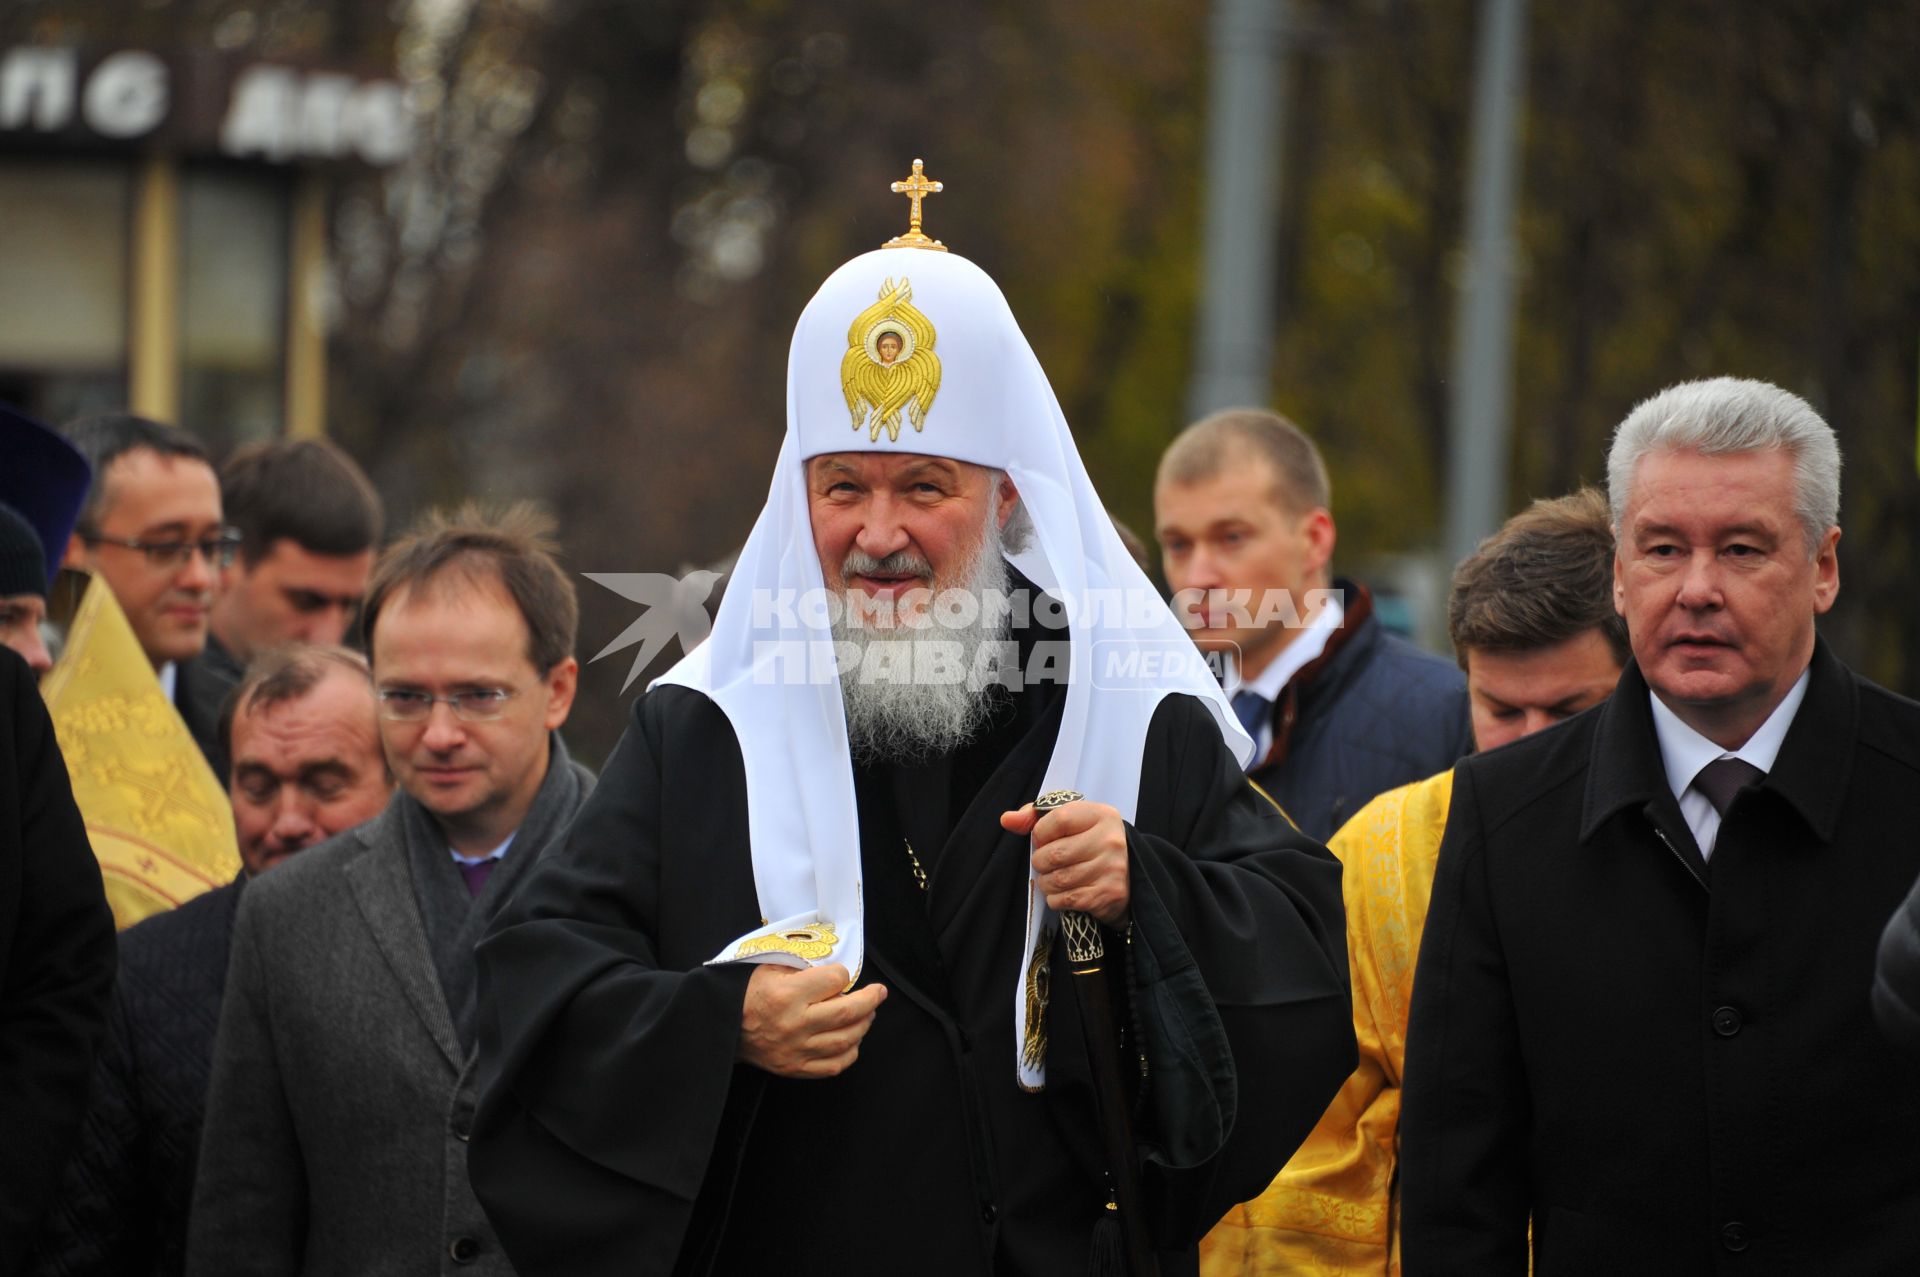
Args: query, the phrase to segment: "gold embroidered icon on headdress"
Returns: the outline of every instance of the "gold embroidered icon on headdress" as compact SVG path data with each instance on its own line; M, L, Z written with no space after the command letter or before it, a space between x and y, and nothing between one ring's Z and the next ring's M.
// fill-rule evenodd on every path
M840 942L834 924L823 923L755 937L742 941L736 949L732 960L738 960L754 954L784 952L812 961L830 956Z
M936 332L927 316L911 304L911 282L903 276L898 282L888 278L881 287L878 300L857 316L850 327L840 376L854 431L868 425L872 442L885 427L892 442L899 442L903 408L916 431L921 431L941 383L941 364L934 351Z

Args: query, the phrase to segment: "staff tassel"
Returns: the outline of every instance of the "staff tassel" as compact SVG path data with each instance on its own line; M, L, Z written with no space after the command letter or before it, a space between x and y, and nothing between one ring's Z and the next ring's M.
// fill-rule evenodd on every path
M1122 1076L1116 1022L1104 967L1107 953L1099 922L1083 912L1061 912L1060 919L1074 994L1081 1020L1107 1162L1107 1205L1094 1229L1089 1259L1089 1277L1159 1277L1160 1269L1146 1229L1131 1121L1131 1108ZM1044 794L1035 800L1036 811L1042 814L1084 797L1075 791L1065 790Z

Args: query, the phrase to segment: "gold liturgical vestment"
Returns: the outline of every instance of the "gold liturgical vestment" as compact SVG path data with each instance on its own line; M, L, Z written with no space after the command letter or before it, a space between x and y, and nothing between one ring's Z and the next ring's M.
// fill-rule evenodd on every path
M1271 1275L1400 1274L1396 1137L1411 992L1439 849L1450 804L1451 770L1377 796L1340 829L1328 845L1341 861L1359 1064L1300 1149L1262 1195L1233 1209L1201 1243L1201 1277L1267 1277Z
M61 660L45 675L41 687L71 779L74 795L100 866L117 928L122 929L233 879L241 869L228 797L161 685L110 589L97 577L90 581L71 623Z

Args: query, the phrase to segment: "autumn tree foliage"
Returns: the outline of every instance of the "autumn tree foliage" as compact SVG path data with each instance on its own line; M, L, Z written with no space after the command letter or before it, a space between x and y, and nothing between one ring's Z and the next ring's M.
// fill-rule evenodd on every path
M401 522L423 506L467 495L542 498L561 515L573 569L672 572L730 555L758 510L784 423L784 365L793 319L830 268L905 228L905 203L886 189L919 156L948 189L927 203L927 229L1001 280L1116 515L1149 531L1151 469L1184 414L1200 249L1209 6L1197 0L1030 0L908 6L863 0L266 0L18 1L0 34L18 38L162 39L395 68L413 90L421 143L399 170L344 175L333 193L331 430L373 470ZM1678 379L1726 373L1769 379L1809 397L1839 430L1847 459L1841 602L1823 628L1846 658L1889 685L1920 691L1920 486L1914 463L1920 352L1920 7L1891 0L1622 0L1614 4L1529 6L1511 505L1601 479L1608 432L1635 401ZM1441 524L1475 21L1471 0L1294 0L1280 202L1273 402L1321 440L1331 463L1345 564L1379 553L1433 553ZM591 667L572 733L596 757L619 731L623 661ZM632 604L583 581L585 656L631 620Z

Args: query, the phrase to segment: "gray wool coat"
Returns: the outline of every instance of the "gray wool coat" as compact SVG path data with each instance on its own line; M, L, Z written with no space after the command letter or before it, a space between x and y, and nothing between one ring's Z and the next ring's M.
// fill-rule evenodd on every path
M440 1272L508 1277L514 1272L468 1182L467 1143L473 1110L472 947L490 919L591 790L593 775L571 761L556 737L548 776L504 859L477 899L470 897L428 813L402 791L375 819L309 850L251 883L238 909L187 1244L189 1277L382 1277Z

